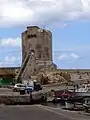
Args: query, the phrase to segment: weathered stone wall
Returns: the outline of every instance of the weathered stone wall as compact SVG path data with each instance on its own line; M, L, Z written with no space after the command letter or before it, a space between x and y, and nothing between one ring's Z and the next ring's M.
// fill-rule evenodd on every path
M73 81L80 80L90 80L90 69L57 69L53 72L57 72L61 73L59 72L65 73L69 73L71 77L72 82Z
M35 51L36 59L42 60L42 59L46 60L45 59L53 61L52 60L52 33L50 31L41 29L39 27L35 26L30 26L32 27L27 27L27 30L26 31L22 33L22 60L23 62L25 58L29 51L32 49Z
M76 83L83 83L89 81L90 81L90 72L81 72L77 73L76 71L70 72L66 72L59 70L61 71L57 70L59 71L55 70L53 71L50 72L50 71L39 72L41 73L37 74L37 81L38 79L40 83L41 82L43 84L57 83L60 82L67 82L74 81L75 82L76 80Z
M22 104L28 104L35 103L39 102L37 103L44 102L48 99L46 99L47 97L45 93L46 92L35 92L33 93L32 94L32 99L31 99L29 94L19 95L21 94L15 95L10 94L12 95L0 95L0 104L10 105L14 105L17 104L15 105L19 104L17 105Z
M82 79L86 79L90 80L90 72L88 72L88 74L84 72L85 73L81 72L79 73L70 73L71 77L71 80L74 81Z

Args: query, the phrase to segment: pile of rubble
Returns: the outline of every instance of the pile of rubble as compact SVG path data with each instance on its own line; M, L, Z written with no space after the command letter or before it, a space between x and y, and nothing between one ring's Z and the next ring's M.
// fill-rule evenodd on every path
M36 79L42 84L46 84L57 83L60 82L58 83L63 82L70 82L71 81L71 77L69 73L65 72L39 72L36 77Z

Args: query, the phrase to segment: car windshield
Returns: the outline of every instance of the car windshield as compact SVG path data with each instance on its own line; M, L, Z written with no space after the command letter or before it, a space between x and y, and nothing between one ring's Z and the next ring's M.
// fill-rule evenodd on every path
M29 87L34 87L32 86L26 86Z
M17 87L25 87L25 85L17 85Z
M21 87L21 85L17 85L17 87Z

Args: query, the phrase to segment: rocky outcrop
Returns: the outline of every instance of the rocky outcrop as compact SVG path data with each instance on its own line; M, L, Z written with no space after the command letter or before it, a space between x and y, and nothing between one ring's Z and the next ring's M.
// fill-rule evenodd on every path
M69 73L61 72L40 72L39 74L38 72L36 79L42 84L48 84L52 83L65 82L70 82L71 81L71 77Z
M19 96L15 95L0 95L0 104L11 105L24 104L31 104L36 103L45 102L47 99L47 97L45 93L40 93L42 92L38 93L32 94L32 98L31 100L30 95L17 95Z

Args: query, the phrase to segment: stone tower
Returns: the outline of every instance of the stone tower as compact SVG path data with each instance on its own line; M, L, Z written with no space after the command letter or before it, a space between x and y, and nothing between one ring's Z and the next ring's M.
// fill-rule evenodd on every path
M56 67L54 63L53 65L52 58L52 33L48 30L38 28L40 27L35 26L31 26L26 28L28 29L22 33L22 62L21 73L20 71L19 76L21 76L21 79L28 79L29 77L30 76L35 74L35 73L40 71L41 69L46 68L54 68ZM32 51L36 54L33 56L29 56L29 60L28 58L28 54L31 52L29 51ZM25 62L26 60L27 62L27 63Z
M30 26L29 28L28 26L26 31L22 33L22 62L23 62L25 58L29 51L33 49L35 53L36 59L40 61L41 59L41 61L46 60L52 61L52 33L50 31L41 29L39 27L35 26Z

